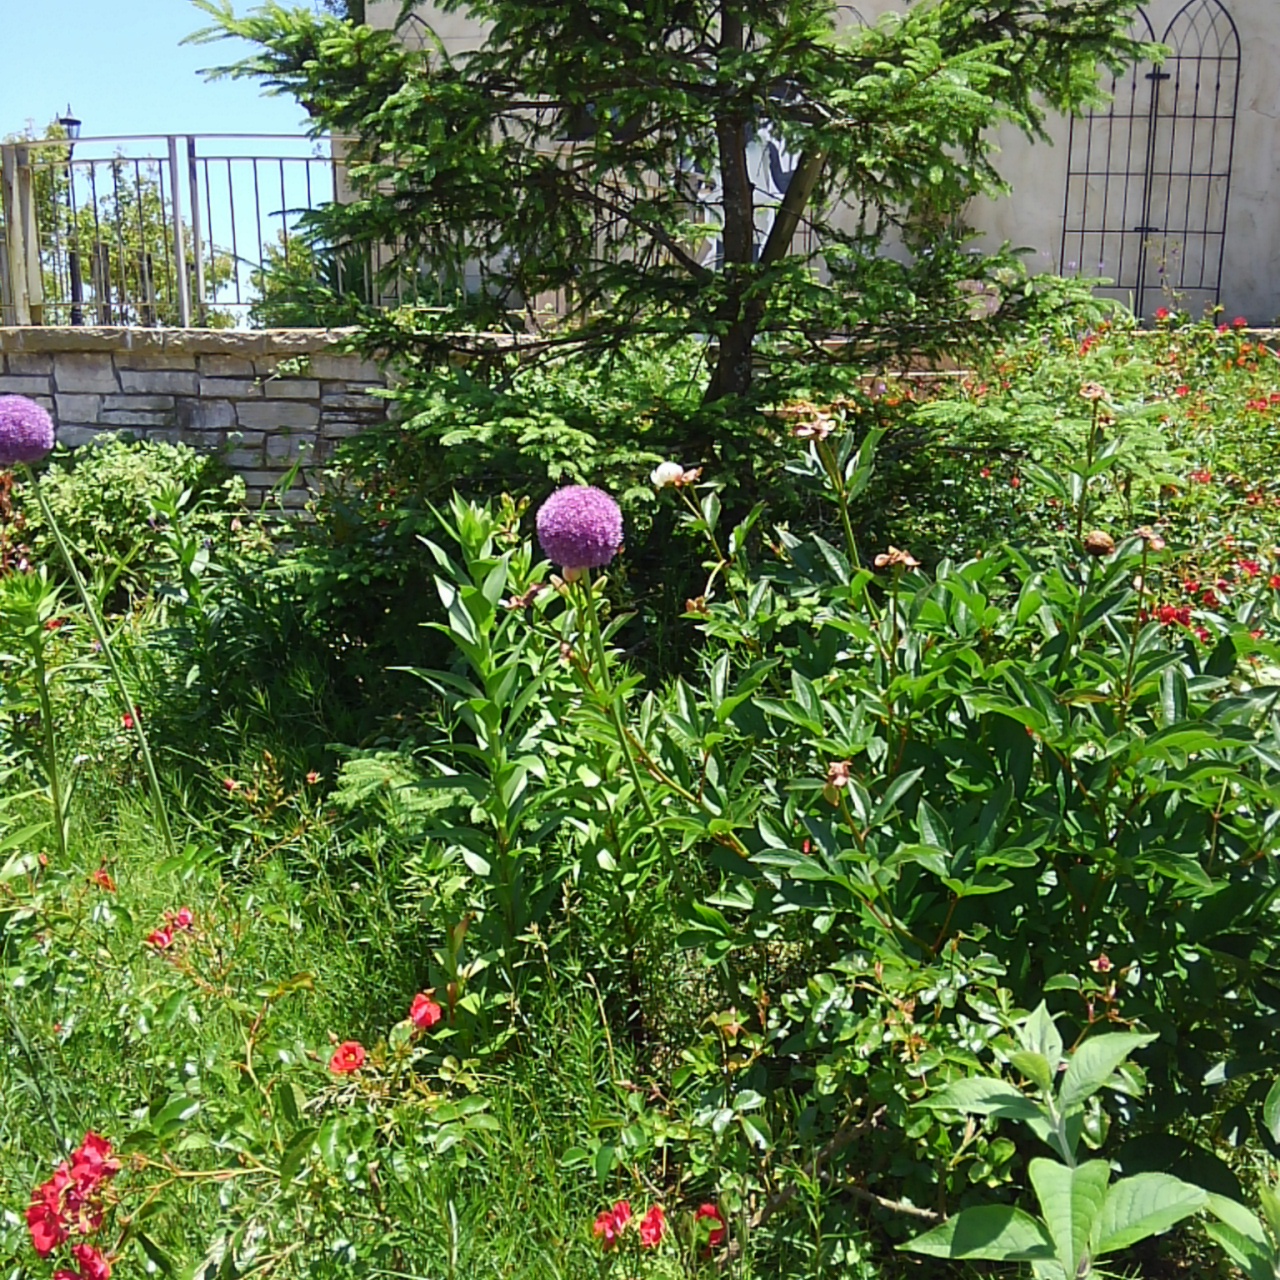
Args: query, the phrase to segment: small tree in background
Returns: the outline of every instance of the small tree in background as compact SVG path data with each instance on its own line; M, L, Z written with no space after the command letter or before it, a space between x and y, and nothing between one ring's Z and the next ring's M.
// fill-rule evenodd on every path
M706 399L748 394L760 355L846 333L859 360L879 362L902 352L953 348L1018 318L1028 296L1012 255L971 253L958 215L971 197L1003 189L991 154L991 129L1005 121L1042 138L1045 114L1098 102L1098 72L1139 52L1126 33L1135 0L934 0L860 30L837 32L834 0L445 0L443 9L467 14L489 32L480 49L451 56L438 41L419 51L357 22L271 3L237 17L230 0L194 0L216 23L194 39L238 36L260 49L221 73L257 77L299 98L320 130L353 136L349 170L356 199L323 210L313 228L327 243L396 246L395 270L437 272L460 296L448 326L510 324L509 313L555 291L570 298L573 323L540 330L549 348L614 346L635 333L673 332L711 335L718 346ZM765 137L790 158L791 176L761 229L762 202L750 170L751 148ZM377 337L390 350L418 348L426 340L409 322L377 321ZM914 251L901 263L879 252L892 236ZM711 226L697 196L710 185L718 190ZM987 292L989 316L974 320L974 282Z

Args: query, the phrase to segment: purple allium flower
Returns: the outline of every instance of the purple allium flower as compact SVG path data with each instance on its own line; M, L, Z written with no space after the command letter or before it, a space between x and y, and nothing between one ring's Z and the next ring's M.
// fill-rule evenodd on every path
M36 402L18 395L0 396L0 466L11 466L15 464L36 462L50 452L54 443L54 426L49 414Z
M623 521L620 509L609 495L592 486L570 486L556 490L537 511L536 526L539 541L547 557L567 571L602 567L608 564L620 549L623 538Z

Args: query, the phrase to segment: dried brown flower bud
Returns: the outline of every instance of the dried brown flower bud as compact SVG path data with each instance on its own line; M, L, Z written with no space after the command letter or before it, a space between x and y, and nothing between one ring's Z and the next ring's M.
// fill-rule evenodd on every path
M509 611L517 611L524 610L530 607L542 589L542 584L533 584L523 593L519 595L513 595L503 602L503 607Z
M1149 526L1143 526L1135 530L1135 535L1145 541L1152 552L1160 552L1166 548L1166 543L1162 536Z
M1079 395L1087 401L1094 402L1105 398L1106 392L1104 388L1096 382L1091 382L1084 383L1079 389Z
M835 430L836 425L835 420L828 416L815 411L815 417L797 423L792 429L792 434L796 439L807 440L811 439L823 441Z
M1114 539L1104 531L1094 530L1087 534L1084 539L1084 548L1088 555L1095 557L1101 557L1111 554L1115 549Z
M823 790L824 798L831 804L836 806L839 802L839 792L849 785L851 774L851 761L832 762L829 766Z
M874 558L874 567L881 569L888 567L898 567L911 568L918 567L920 562L913 557L909 551L903 550L890 545L888 552L879 554Z

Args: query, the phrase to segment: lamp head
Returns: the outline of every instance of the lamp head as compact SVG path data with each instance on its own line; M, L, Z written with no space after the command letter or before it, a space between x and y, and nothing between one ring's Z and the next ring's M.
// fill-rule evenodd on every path
M68 105L66 114L58 118L57 123L65 129L68 137L72 141L77 140L80 136L82 121L74 116L71 111L70 105Z

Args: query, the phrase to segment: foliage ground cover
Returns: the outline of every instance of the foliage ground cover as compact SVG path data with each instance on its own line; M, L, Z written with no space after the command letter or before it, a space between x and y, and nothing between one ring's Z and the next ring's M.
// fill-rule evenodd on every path
M679 450L683 414L701 414L695 346L653 344L607 362L425 374L406 389L406 427L356 442L310 528L283 531L181 453L118 445L45 464L40 486L73 542L131 691L121 699L20 471L5 489L5 573L0 578L0 965L0 1251L14 1276L193 1276L851 1277L1097 1274L1274 1274L1280 1214L1272 1187L1280 1133L1275 932L1280 776L1280 361L1256 335L1170 313L1156 327L1045 325L956 378L846 378L737 417L706 453ZM583 481L615 495L626 532L593 523L590 553L534 515L554 488ZM141 721L159 764L176 850L161 839L135 731Z

